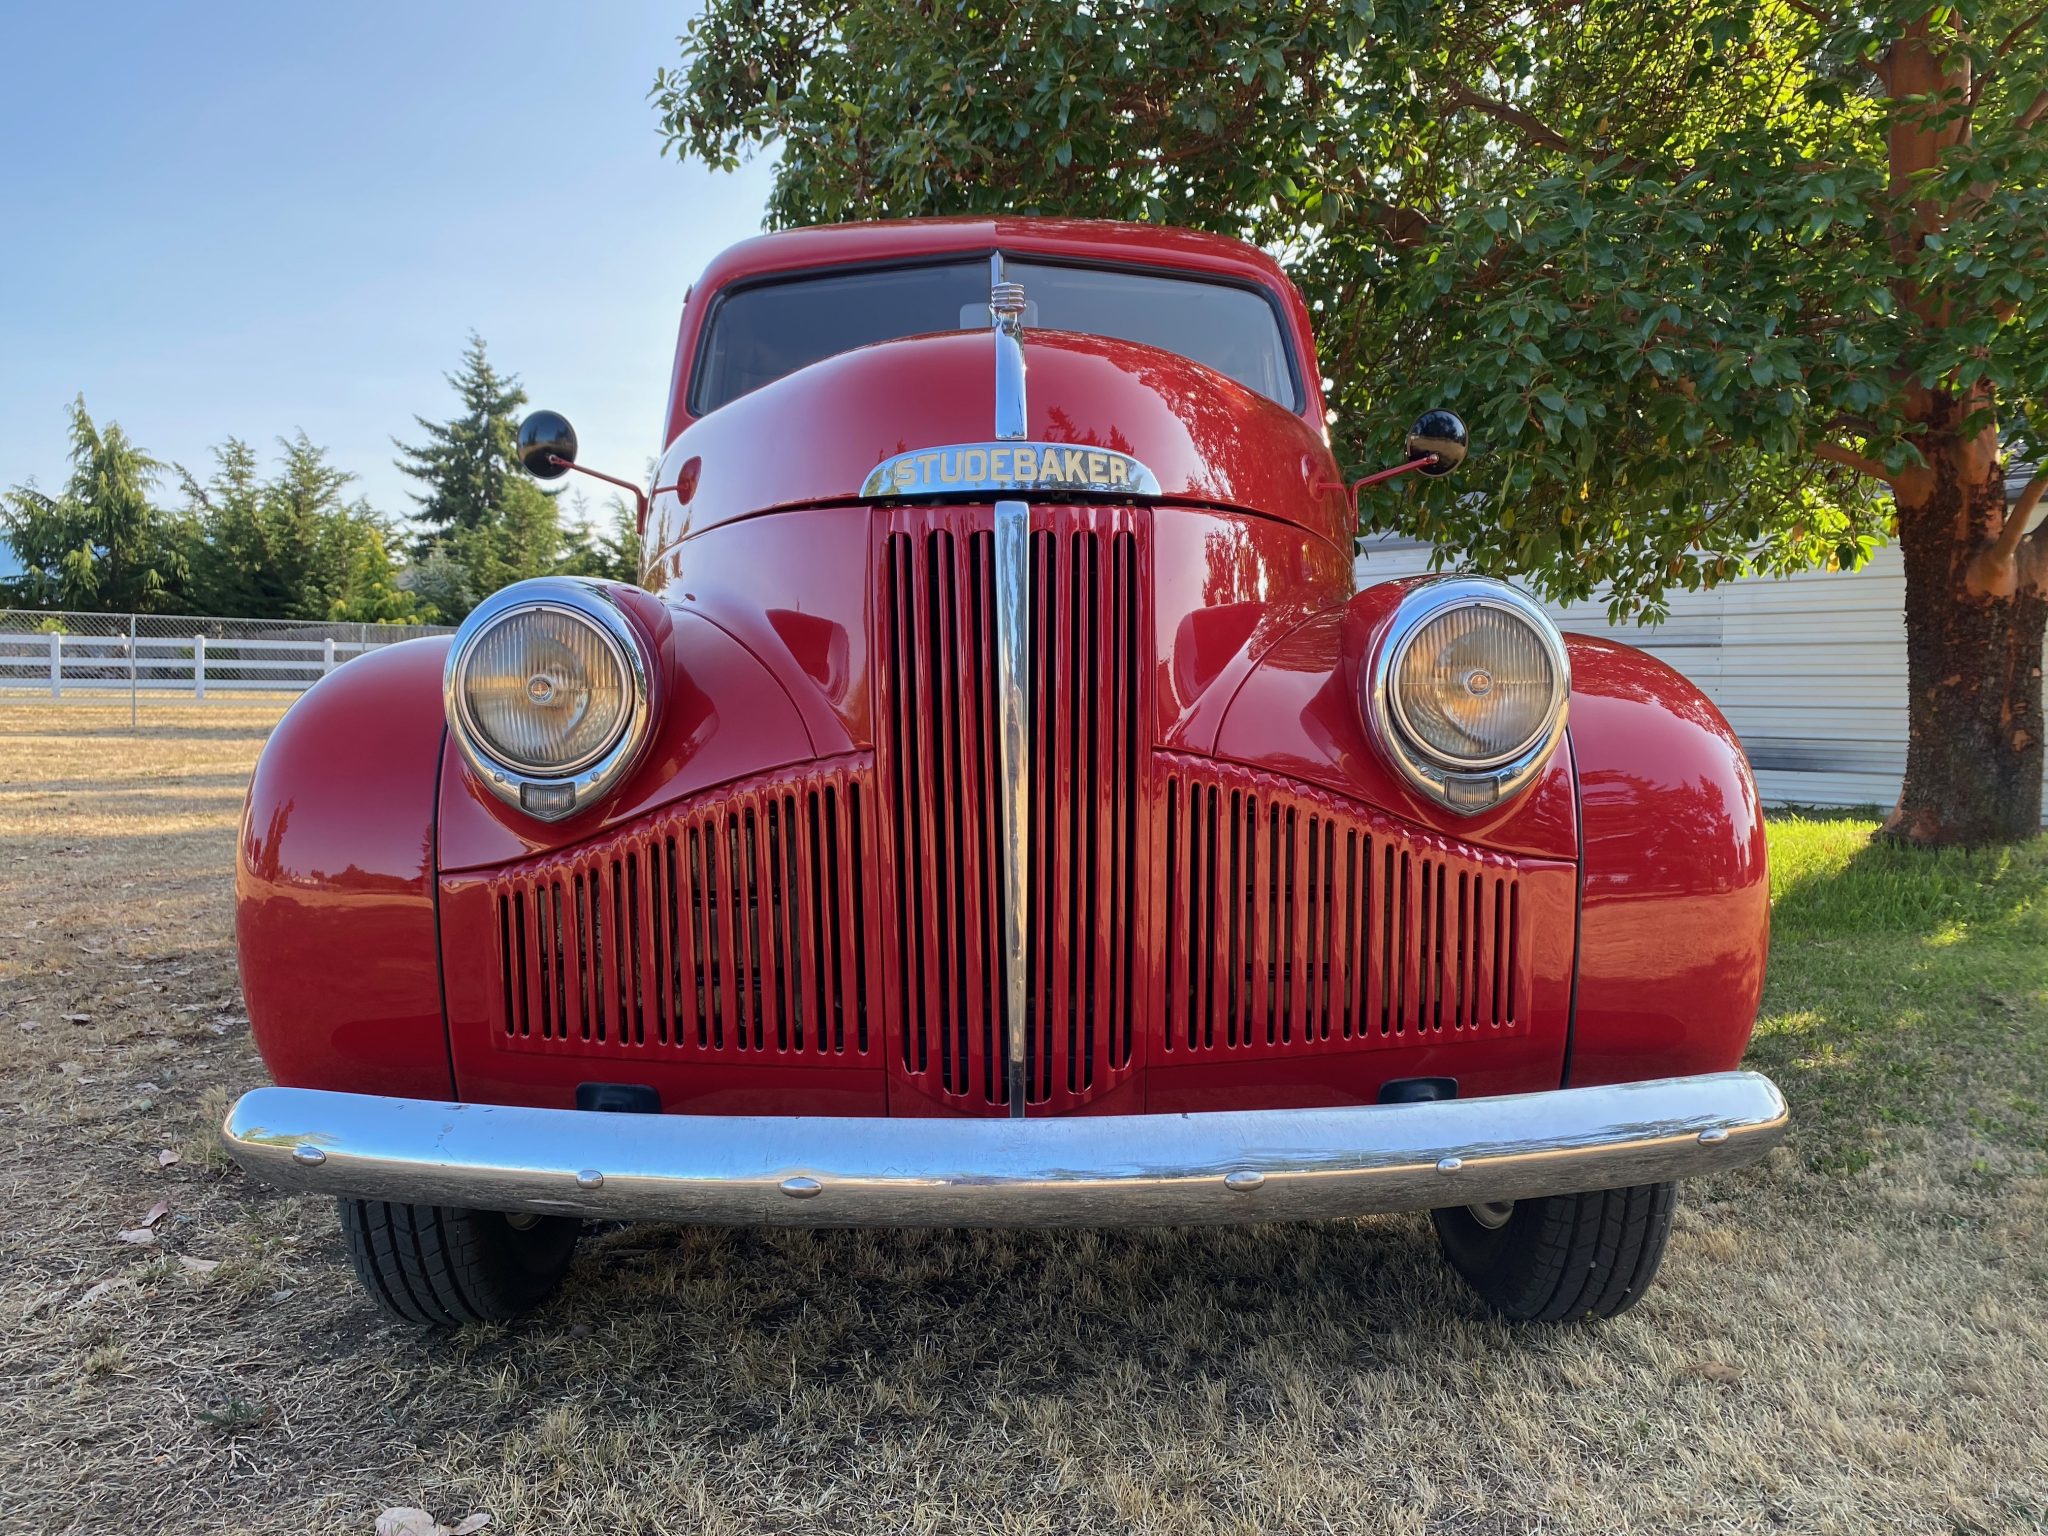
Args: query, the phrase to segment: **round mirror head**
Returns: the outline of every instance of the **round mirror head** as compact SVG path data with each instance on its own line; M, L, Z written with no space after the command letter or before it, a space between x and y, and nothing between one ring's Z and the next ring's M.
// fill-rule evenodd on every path
M1434 455L1437 462L1421 469L1421 473L1432 476L1444 475L1456 468L1466 456L1468 443L1467 427L1458 416L1446 410L1428 411L1418 419L1405 440L1410 458Z
M535 478L546 481L556 480L567 474L567 467L575 461L577 453L577 438L572 426L565 417L555 411L541 410L529 414L522 422L518 431L517 452L522 466Z

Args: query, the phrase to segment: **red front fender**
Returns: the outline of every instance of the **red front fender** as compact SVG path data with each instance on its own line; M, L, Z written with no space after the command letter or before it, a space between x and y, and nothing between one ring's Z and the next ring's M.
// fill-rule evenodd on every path
M1583 894L1575 1019L1567 1082L1582 1085L1725 1070L1740 1062L1760 1000L1768 947L1769 899L1764 827L1749 765L1733 732L1713 704L1682 676L1640 650L1572 635L1571 744L1581 804Z
M236 929L243 990L258 1048L278 1084L386 1094L449 1096L454 1092L442 1007L434 887L436 807L444 730L441 681L449 640L431 637L372 651L338 669L294 704L267 742L251 781L238 848Z

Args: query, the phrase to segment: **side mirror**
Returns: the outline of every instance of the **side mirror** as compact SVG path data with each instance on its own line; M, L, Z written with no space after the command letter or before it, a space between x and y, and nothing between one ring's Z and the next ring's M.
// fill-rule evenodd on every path
M1421 467L1421 473L1431 476L1447 475L1460 464L1467 454L1468 434L1466 426L1458 416L1446 410L1428 411L1418 419L1406 438L1406 448L1411 459L1434 455L1436 462Z
M555 411L541 410L529 414L520 425L517 438L517 454L524 469L537 480L550 481L563 477L575 462L578 446L574 429L565 417Z

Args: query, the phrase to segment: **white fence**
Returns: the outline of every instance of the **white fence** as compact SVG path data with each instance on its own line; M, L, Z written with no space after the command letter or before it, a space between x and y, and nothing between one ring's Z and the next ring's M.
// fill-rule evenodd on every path
M431 626L340 623L330 624L201 617L0 610L0 704L51 703L130 703L146 696L151 703L191 702L299 693L354 657L387 644L449 630Z

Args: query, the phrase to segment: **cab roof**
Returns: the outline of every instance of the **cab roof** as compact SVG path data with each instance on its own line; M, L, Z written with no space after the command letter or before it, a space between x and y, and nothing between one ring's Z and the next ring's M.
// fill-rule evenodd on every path
M707 290L755 277L821 266L893 261L935 255L1000 249L1098 261L1123 260L1231 275L1255 280L1293 296L1292 286L1277 261L1258 248L1229 237L1132 222L1000 215L896 220L802 227L758 236L731 246L712 261L698 287Z

